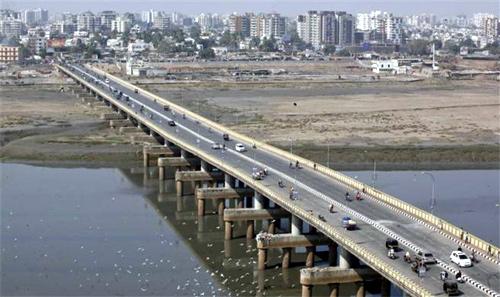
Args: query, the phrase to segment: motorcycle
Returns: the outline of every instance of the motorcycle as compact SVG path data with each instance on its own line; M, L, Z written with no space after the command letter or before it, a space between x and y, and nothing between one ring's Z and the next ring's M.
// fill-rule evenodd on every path
M278 182L278 186L281 188L285 187L284 186L283 182L281 180L279 181Z

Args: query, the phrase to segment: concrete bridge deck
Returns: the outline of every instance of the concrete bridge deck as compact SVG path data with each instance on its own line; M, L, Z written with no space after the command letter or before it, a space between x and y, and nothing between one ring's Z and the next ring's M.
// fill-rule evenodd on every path
M320 166L313 166L298 157L287 155L267 146L258 143L257 148L252 148L252 142L247 138L230 135L236 140L225 142L228 150L213 150L211 146L214 142L223 142L222 135L226 130L214 131L215 124L211 122L169 103L174 112L164 112L161 99L142 90L134 94L135 87L108 75L112 86L131 96L132 102L125 102L114 99L108 89L97 86L89 81L96 77L96 73L83 67L75 67L70 70L66 68L60 68L92 91L100 94L119 108L163 137L247 184L291 213L314 227L357 257L373 269L410 294L418 296L441 295L442 291L439 273L442 268L454 273L457 269L448 259L450 252L456 249L460 241L460 235L456 227L429 214L401 202L392 200L387 195L326 170ZM464 295L475 296L483 294L493 296L499 296L499 264L488 257L482 257L482 262L470 268L461 270L467 278L467 283L460 288ZM415 252L422 249L432 251L439 261L439 265L433 266L423 279L419 278L402 259L390 260L386 257L385 239L390 236L398 239L403 249ZM465 252L470 252L470 245L484 254L488 251L496 257L498 253L498 247L489 246L472 235L468 235L471 240L468 244L461 243ZM366 187L363 201L346 202L343 193ZM358 230L350 231L343 229L340 222L342 217L348 215L358 222ZM256 167L267 167L270 175L261 181L254 181L250 175ZM237 152L232 148L237 141L247 145L247 152L243 153ZM307 165L302 169L289 168L289 162L296 159ZM287 188L293 186L298 193L298 199L289 200ZM286 182L286 188L280 188L277 184L278 178ZM331 203L335 203L336 213L329 213L328 208ZM168 125L168 120L175 120L177 125L173 127ZM144 106L144 111L139 110L140 106ZM185 112L186 117L178 116ZM318 215L324 216L319 220Z

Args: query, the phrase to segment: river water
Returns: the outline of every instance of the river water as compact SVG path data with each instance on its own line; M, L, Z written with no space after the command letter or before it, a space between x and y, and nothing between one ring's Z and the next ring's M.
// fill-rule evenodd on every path
M236 224L234 240L224 241L220 216L210 214L212 206L208 204L209 214L198 221L193 196L177 198L171 181L160 189L154 172L145 173L142 169L100 169L40 167L0 163L1 206L1 262L1 295L92 296L114 295L227 296L300 295L299 272L304 255L298 251L292 257L296 265L285 272L275 265L280 262L278 251L270 252L270 267L264 274L255 271L257 250L253 241L247 242L244 236L244 226ZM436 179L436 202L433 212L498 245L499 197L499 170L472 171L440 171L432 172ZM378 172L376 182L377 187L425 209L429 207L431 183L430 177L419 172ZM372 177L370 172L347 172L352 176L369 183ZM376 284L368 285L368 296L377 294ZM325 295L327 288L316 287L313 295ZM355 291L351 286L343 286L341 292L348 295ZM395 289L393 295L400 295Z

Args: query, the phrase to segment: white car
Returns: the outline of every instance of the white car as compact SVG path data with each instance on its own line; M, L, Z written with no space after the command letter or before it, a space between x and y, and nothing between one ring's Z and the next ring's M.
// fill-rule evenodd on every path
M109 79L106 79L105 82L107 84L109 84L110 83Z
M239 143L238 142L235 146L235 150L238 152L245 152L246 150L245 146L243 144Z
M211 147L212 149L217 150L219 149L223 149L223 145L219 143L213 143Z
M460 267L468 267L472 266L472 262L470 258L464 253L461 251L453 251L450 256L450 260L454 263L458 265Z

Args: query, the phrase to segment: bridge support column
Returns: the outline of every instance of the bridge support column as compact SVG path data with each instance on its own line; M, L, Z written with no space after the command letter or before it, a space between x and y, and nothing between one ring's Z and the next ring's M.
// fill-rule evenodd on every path
M145 146L143 149L143 165L145 168L149 167L149 153L147 152Z
M255 237L254 226L254 222L253 220L249 220L247 221L246 238L249 239L253 239Z
M230 240L232 239L233 231L233 226L232 228L233 222L231 221L225 221L225 240Z
M329 247L328 261L330 266L337 266L337 257L338 255L337 250L338 244L334 242L330 243L328 247Z
M200 216L204 216L205 214L205 199L197 199L197 215Z
M182 197L184 193L183 192L183 182L180 180L176 180L176 189L177 195L178 197Z
M255 190L253 201L253 205L255 209L263 209L263 198L262 194L261 194L256 191Z
M270 219L272 220L268 220L268 229L267 227L268 231L267 232L271 234L275 234L276 232L276 220L274 219Z
M185 159L188 159L188 152L186 150L182 149L181 150L181 157Z
M316 246L309 246L311 247L306 247L306 267L309 268L315 267L314 266L314 260L316 248Z
M364 282L358 282L357 284L356 282L357 288L356 297L365 297L365 289Z
M225 207L225 199L219 199L217 200L217 204L218 214L221 216L223 216L224 211Z
M166 170L165 166L159 166L158 171L159 169L158 174L159 180L161 181L165 180L165 170Z
M302 231L302 224L303 226L302 220L298 217L292 214L291 219L291 234L294 235L301 235Z
M267 249L258 249L258 270L265 270L266 266L267 258Z
M282 269L288 269L291 263L291 260L292 248L283 248L282 261Z
M200 170L206 172L208 172L208 163L206 161L202 160L200 160ZM207 181L203 181L202 184L202 188L208 188L208 183Z
M339 295L339 285L338 283L328 284L330 291L330 295L328 296L333 297L338 297Z
M348 251L344 248L343 247L339 247L340 251L339 257L339 261L338 265L340 268L347 269L352 267L353 265L354 260L354 256Z
M302 292L301 296L304 297L311 297L312 295L312 285L302 285Z
M391 289L391 282L385 278L382 278L381 283L381 297L390 297Z

